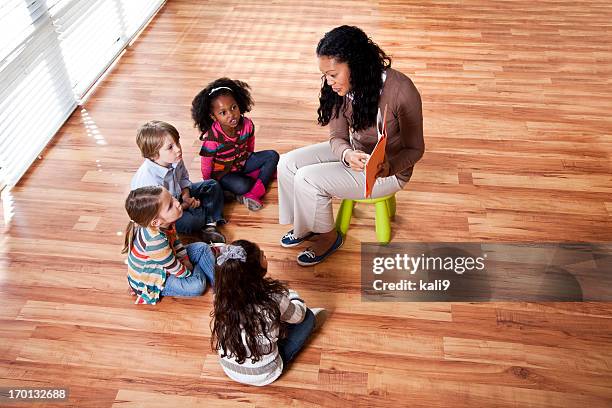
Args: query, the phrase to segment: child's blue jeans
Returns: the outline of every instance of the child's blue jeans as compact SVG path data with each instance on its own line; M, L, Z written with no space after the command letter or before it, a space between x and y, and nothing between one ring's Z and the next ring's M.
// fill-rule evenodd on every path
M219 185L215 180L205 180L191 185L190 190L190 195L200 201L200 207L193 209L184 210L183 215L177 220L176 225L177 232L189 234L198 232L208 224L215 224L218 222L226 223L223 217L223 208L224 202L223 191Z
M170 296L185 297L198 296L204 293L206 286L206 279L214 287L215 258L210 248L206 243L198 242L186 246L187 253L190 260L194 267L190 276L186 278L178 278L172 275L168 276L166 280L165 286L161 293L162 296Z
M313 313L310 309L307 309L304 319L301 323L295 324L287 324L287 333L285 338L278 340L277 344L279 351L279 353L283 361L284 369L288 366L302 348L313 331L315 323L315 317Z
M222 177L218 182L224 190L230 191L237 195L243 195L249 192L253 186L255 180L246 175L258 169L260 170L259 177L266 190L276 170L279 159L279 154L273 150L265 150L251 153L246 161L242 171L229 173Z

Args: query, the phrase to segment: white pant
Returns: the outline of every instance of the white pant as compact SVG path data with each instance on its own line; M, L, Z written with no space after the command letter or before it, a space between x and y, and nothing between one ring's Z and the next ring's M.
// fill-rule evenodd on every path
M356 172L344 166L332 152L328 141L294 150L285 154L281 155L278 168L279 224L293 224L294 234L299 237L303 236L309 232L326 233L334 229L334 220L332 204L332 196L344 199L365 199L365 172ZM405 183L402 183L394 176L377 179L373 189L371 199L392 194L402 189Z

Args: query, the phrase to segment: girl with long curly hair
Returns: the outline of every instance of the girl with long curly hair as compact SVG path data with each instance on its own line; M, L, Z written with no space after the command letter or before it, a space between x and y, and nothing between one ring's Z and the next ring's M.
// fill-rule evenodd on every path
M278 167L279 199L279 224L293 224L293 228L282 237L280 242L283 247L294 247L311 240L312 245L296 257L300 266L312 266L323 261L343 244L343 236L335 229L332 208L332 197L347 199L365 199L365 163L377 142L380 113L387 107L386 126L388 136L384 162L379 166L371 197L375 198L390 195L402 190L411 177L414 165L424 154L421 98L412 81L402 73L391 68L391 58L358 27L343 25L325 34L318 44L316 52L322 77L318 113L318 123L323 126L329 125L330 133L329 141L300 148L282 155Z
M318 308L308 309L303 301L296 292L288 288L280 281L267 277L267 260L264 253L256 244L246 240L236 240L230 245L222 246L216 262L215 277L215 295L213 312L211 346L220 354L220 362L226 374L235 381L246 384L261 386L271 383L279 377L303 346L311 334L322 325L327 315L325 309Z

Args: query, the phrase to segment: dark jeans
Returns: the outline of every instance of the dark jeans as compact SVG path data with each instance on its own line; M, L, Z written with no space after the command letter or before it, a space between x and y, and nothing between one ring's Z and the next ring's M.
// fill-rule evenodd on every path
M223 207L224 201L223 192L218 183L214 180L205 180L191 185L190 192L191 196L200 201L200 207L193 209L184 210L183 214L176 223L177 232L190 234L199 231L208 224L215 224L218 222L225 223L223 216Z
M312 332L315 324L315 317L313 313L310 309L307 309L305 317L301 323L295 324L288 324L286 337L277 342L279 353L282 359L284 366L285 370L289 364L295 357L302 348Z
M265 150L251 153L246 161L243 169L239 172L228 173L219 180L221 187L237 195L243 195L250 191L256 180L246 175L258 169L260 170L258 177L266 188L267 188L277 167L279 159L279 154L273 150Z

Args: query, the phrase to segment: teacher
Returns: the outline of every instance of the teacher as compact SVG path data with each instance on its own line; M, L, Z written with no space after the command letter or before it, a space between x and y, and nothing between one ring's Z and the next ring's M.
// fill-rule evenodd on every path
M331 197L347 199L365 199L365 179L364 163L378 141L377 118L387 105L387 141L385 162L379 166L371 197L375 198L392 194L404 188L412 174L414 165L424 154L421 98L412 81L405 75L391 68L391 58L359 28L345 25L336 28L325 34L318 44L316 51L320 70L323 74L318 109L318 123L323 126L329 125L330 141L299 148L282 155L278 167L279 205L279 224L293 224L293 228L281 238L282 247L294 247L308 240L313 244L296 257L300 266L312 266L323 261L343 244L343 236L335 230Z

